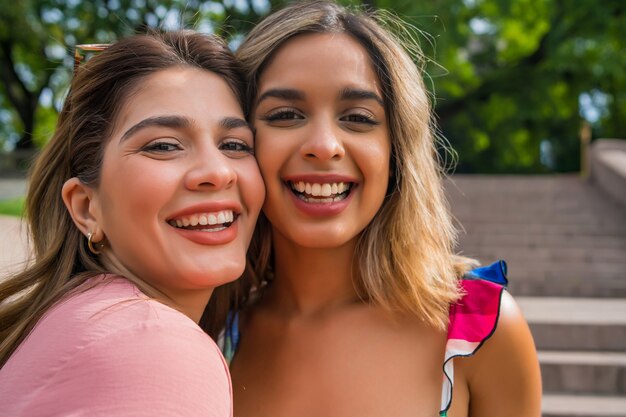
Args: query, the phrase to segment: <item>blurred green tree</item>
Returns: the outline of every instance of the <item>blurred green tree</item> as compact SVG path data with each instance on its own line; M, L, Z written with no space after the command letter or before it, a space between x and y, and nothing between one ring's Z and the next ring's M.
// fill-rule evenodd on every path
M28 149L33 147L37 141L45 141L54 127L55 113L59 107L71 76L73 45L81 43L107 43L125 35L144 32L149 28L174 29L184 27L193 27L203 31L214 32L227 37L237 37L249 30L252 24L269 10L271 2L249 0L202 1L196 0L21 0L4 3L0 13L0 137L13 142L18 149Z
M623 44L626 39L626 3L620 0L442 0L419 2L407 0L377 0L375 6L393 10L413 25L433 35L429 38L422 36L422 47L431 61L427 67L436 101L436 111L440 128L460 156L457 172L518 173L557 171L573 171L579 168L579 132L583 119L592 123L595 137L624 137L626 109L626 57Z
M432 90L440 130L461 156L456 172L515 173L573 171L579 167L579 130L583 119L591 123L595 137L624 137L626 110L626 56L623 52L626 35L626 4L621 0L439 0L419 2L411 0L342 0L346 4L362 4L368 7L390 10L421 31L419 38L427 58L428 84ZM285 0L233 0L211 1L189 0L23 0L7 3L0 11L0 146L3 137L17 144L17 148L28 148L48 137L71 75L72 46L76 44L109 42L127 34L145 31L147 27L173 28L191 27L225 36L235 48L248 30L266 13L284 4Z

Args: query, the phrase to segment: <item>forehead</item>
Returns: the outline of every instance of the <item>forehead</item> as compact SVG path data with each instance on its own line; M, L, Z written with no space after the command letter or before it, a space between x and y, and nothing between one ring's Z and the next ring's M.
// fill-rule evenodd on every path
M372 89L380 93L380 84L367 51L357 40L345 33L309 33L296 36L286 42L277 49L259 79L259 85L260 89L274 88L278 85L307 83L308 84L318 84L332 87L334 84L351 87L359 87Z
M154 73L140 80L121 107L116 124L120 129L127 125L131 125L149 117L168 115L183 115L201 122L211 123L226 117L241 116L242 111L235 95L225 81L215 73L205 70L182 66L165 69Z

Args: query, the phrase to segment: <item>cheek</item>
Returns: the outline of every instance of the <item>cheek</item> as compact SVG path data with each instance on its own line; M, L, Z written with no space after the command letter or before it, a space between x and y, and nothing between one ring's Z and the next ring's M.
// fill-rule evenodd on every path
M259 168L262 177L266 184L268 191L274 188L277 180L280 180L280 168L284 163L284 159L285 159L281 153L273 151L270 147L260 149L260 150L256 155Z
M246 158L239 161L239 166L237 167L239 182L241 189L242 198L245 204L253 215L257 215L265 199L265 185L255 158Z
M153 164L135 160L134 163L120 163L113 165L104 165L100 187L102 198L102 206L103 214L111 219L110 224L125 223L124 219L140 224L141 219L150 220L156 218L177 185L178 177L169 167L162 165L157 166Z
M366 180L369 178L370 181L378 184L385 189L389 180L390 172L391 144L387 138L382 139L370 142L367 146L362 146L357 150L358 160Z

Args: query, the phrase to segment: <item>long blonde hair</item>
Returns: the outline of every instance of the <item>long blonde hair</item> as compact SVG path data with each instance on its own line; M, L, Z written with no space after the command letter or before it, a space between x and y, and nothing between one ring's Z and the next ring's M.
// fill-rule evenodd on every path
M382 87L392 146L391 166L394 173L391 179L388 194L381 208L359 238L355 256L358 261L357 285L363 296L372 302L394 312L410 313L441 329L446 328L449 306L460 297L458 278L470 265L467 259L457 257L453 252L456 239L456 232L444 194L432 118L430 99L422 79L424 60L416 43L409 44L418 66L411 58L391 28L405 28L401 22L389 15L376 15L348 9L329 1L296 2L270 15L253 29L236 52L247 77L247 98L250 104L255 101L258 91L258 80L274 53L289 39L304 33L344 33L358 41L368 53ZM266 280L272 263L267 219L262 216L250 252L250 261L257 277Z
M91 187L98 187L104 148L123 104L146 76L165 69L178 66L189 66L213 72L221 77L230 86L242 107L244 103L241 71L228 47L218 38L189 31L181 31L159 34L137 35L119 41L81 66L75 75L59 118L56 130L51 140L40 154L30 173L30 185L26 201L26 219L34 252L34 261L26 270L0 282L0 366L1 368L41 317L50 307L91 277L107 272L99 258L88 250L85 239L73 222L62 200L61 191L64 182L75 176ZM150 293L145 283L135 282L143 290Z

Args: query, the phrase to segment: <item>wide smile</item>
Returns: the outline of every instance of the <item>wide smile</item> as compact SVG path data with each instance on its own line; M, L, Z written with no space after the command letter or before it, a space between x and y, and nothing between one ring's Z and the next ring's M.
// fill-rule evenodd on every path
M179 229L202 232L207 232L212 233L219 232L228 228L236 221L239 216L240 215L232 210L222 210L217 212L197 213L177 217L166 221L172 226Z
M299 181L286 181L286 185L297 198L307 203L320 204L336 203L346 199L357 184L353 182L327 182L323 183Z

